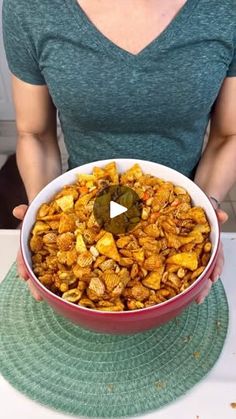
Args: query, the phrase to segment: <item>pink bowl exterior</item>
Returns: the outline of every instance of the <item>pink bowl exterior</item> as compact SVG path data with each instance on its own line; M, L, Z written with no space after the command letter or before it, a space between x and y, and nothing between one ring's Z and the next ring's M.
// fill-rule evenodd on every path
M214 261L205 272L205 274L200 281L196 281L187 291L164 303L144 309L127 312L102 312L84 308L67 302L56 296L50 292L44 287L32 276L30 271L28 271L30 277L42 298L59 314L84 328L100 333L117 334L132 334L142 332L162 325L173 319L192 303L202 290L206 284L214 268L219 248L219 245Z
M68 302L57 296L44 287L34 275L32 271L26 256L25 248L27 241L21 231L21 249L28 273L34 285L42 297L56 312L82 327L99 333L120 334L130 334L142 332L159 326L173 319L177 316L196 299L206 284L214 268L219 250L219 226L216 220L217 236L216 249L214 257L203 273L187 290L171 299L161 304L144 309L126 312L103 312L82 307ZM23 232L25 220L27 219L27 212L23 224L22 230Z

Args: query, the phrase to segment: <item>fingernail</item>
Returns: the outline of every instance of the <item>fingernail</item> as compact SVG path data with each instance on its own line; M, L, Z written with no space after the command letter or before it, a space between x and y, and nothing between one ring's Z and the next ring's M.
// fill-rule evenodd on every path
M198 299L197 302L198 304L202 304L204 302L205 298L203 297L202 297Z
M219 276L215 276L217 277L212 278L212 282L214 283L218 281L219 280Z
M18 277L24 282L28 281L28 278L23 276L23 275Z

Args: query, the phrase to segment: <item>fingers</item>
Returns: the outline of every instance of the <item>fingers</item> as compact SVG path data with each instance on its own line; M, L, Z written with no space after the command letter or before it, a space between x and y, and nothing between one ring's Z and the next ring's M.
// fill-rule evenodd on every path
M29 278L29 275L23 259L21 249L19 249L17 256L17 267L19 275L22 279L27 280L28 280L28 286L33 297L38 301L42 300L42 299L40 295L37 291L32 282ZM13 214L17 219L22 220L27 210L28 206L23 204L18 206L13 209Z
M13 213L14 217L20 220L24 220L23 219L28 207L28 206L23 204L18 206L13 209Z
M22 254L20 248L17 255L17 266L18 272L21 278L24 278L22 279L27 280L29 277L29 275L26 268L25 264L23 260Z
M42 301L42 297L40 295L37 291L37 290L30 279L29 279L27 283L30 291L32 295L36 300L37 301Z
M217 259L216 264L213 271L211 275L211 281L214 283L218 280L222 272L224 264L224 259L223 246L221 242L220 244L219 251Z
M195 298L196 303L201 304L209 293L213 284L214 283L218 280L222 272L224 263L224 258L223 247L222 242L220 242L218 255L217 258L216 264L210 278L206 284L206 285L199 295L198 295L196 299Z
M220 223L220 224L224 224L228 219L229 218L227 213L224 211L220 209L217 209L216 212L218 219Z
M33 296L37 301L41 301L42 299L42 298L35 287L32 282L29 278L29 275L26 268L22 255L20 248L17 255L17 267L19 275L22 279L26 280L30 291Z
M211 289L212 285L212 281L209 279L206 284L204 288L201 292L197 297L195 300L197 304L199 304L203 303L203 302L209 293Z

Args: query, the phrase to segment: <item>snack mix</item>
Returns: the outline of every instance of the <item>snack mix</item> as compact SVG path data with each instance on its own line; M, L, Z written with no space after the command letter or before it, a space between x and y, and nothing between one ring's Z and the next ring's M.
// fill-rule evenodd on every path
M204 209L192 205L190 196L186 190L181 187L148 174L144 174L137 163L124 173L119 174L115 163L111 162L102 168L94 166L92 174L79 174L74 184L66 185L47 203L42 204L37 212L36 221L32 229L29 243L32 255L32 265L34 273L42 284L56 295L72 303L91 309L106 311L126 311L146 308L169 300L189 287L205 269L211 255L210 228ZM102 228L97 222L93 211L95 198L106 188L113 185L124 185L135 191L139 195L141 206L140 220L131 231L120 234L114 234Z

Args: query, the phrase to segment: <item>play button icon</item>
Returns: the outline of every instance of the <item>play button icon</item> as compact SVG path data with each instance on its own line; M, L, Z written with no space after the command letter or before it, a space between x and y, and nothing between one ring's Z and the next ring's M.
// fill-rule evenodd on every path
M119 204L113 201L110 201L110 217L111 219L121 214L122 214L128 210L127 208L122 205Z
M142 205L138 194L132 189L126 186L120 185L112 185L106 187L100 191L97 197L96 197L93 210L95 218L99 225L105 230L114 234L122 234L130 231L140 222Z

